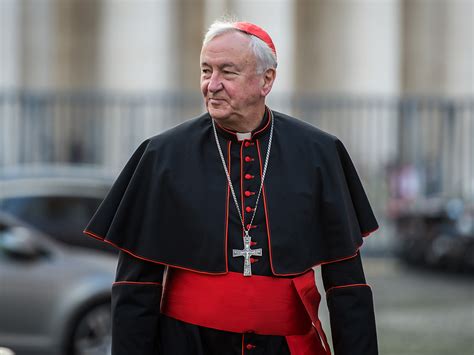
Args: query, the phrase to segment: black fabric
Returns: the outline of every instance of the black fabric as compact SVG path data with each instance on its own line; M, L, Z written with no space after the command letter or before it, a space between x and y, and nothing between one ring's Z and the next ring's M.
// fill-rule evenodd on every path
M327 296L327 302L329 311L334 351L335 355L378 355L378 350L372 292L369 286L353 286L351 287L344 287L334 288L328 291Z
M112 355L119 355L142 354L156 354L158 349L157 336L157 331L159 323L159 306L162 290L161 286L152 285L122 284L115 284L112 288Z
M136 258L120 251L116 274L116 282L112 289L112 355L128 355L132 354L149 355L200 355L242 355L242 343L245 353L263 355L286 355L290 354L285 338L278 336L264 336L253 334L241 334L222 331L185 323L166 316L159 313L162 286L149 284L145 282L162 282L164 267L159 265ZM249 344L253 345L251 351L245 347Z
M159 350L158 354L163 355L241 355L243 347L244 354L259 355L290 355L287 343L285 338L280 336L268 336L253 334L243 334L227 332L193 325L162 315L160 321ZM253 346L252 349L246 349L249 344Z
M124 252L120 251L119 253L115 281L150 282L162 283L165 267L162 265L151 263L134 257Z
M227 272L230 250L226 245L242 234L233 202L229 199L226 179L214 141L210 116L205 114L143 142L132 156L86 229L97 237L102 238L133 254L154 262L217 274ZM354 255L362 243L362 234L377 229L377 224L357 174L343 145L338 139L306 123L274 111L274 137L264 190L256 218L259 227L251 233L261 233L262 243L258 247L268 244L267 255L271 273L275 275L299 274L322 262L332 261ZM259 184L260 169L268 145L269 131L268 126L252 137L255 166L249 168L257 171L252 189ZM220 130L221 143L227 160L229 144L244 149L243 143L229 137Z
M162 283L164 266L158 265L135 258L120 251L116 274L116 282L112 288L112 355L149 354L158 354L158 338L160 311L159 313L162 291L162 285L157 283Z
M180 322L159 313L162 287L153 283L162 282L164 266L188 268L195 271L219 274L229 271L243 272L243 259L232 257L232 249L243 249L241 223L231 197L213 136L211 118L206 114L143 142L130 159L86 229L87 233L111 243L121 249L116 277L112 292L114 355L135 354L242 354L242 334L229 333ZM329 288L365 282L358 249L362 243L362 235L377 228L377 224L355 169L342 143L336 138L296 119L274 112L274 136L265 185L250 233L255 244L251 248L263 248L263 255L252 264L252 274L288 277L301 273L320 263L332 262L322 266L323 279L327 293L336 355L376 354L376 336L371 292L368 287ZM218 127L219 139L246 224L253 214L244 208L254 208L269 140L269 118L267 114L248 142L239 142L234 134ZM252 350L243 350L249 354L289 355L285 338L244 334L244 342L256 345Z
M321 265L321 271L324 287L326 291L334 287L355 284L366 284L366 281L361 260L360 253L358 253L354 257L337 262Z
M321 266L321 271L324 287L327 292L328 307L330 315L333 344L335 351L335 355L354 355L358 354L371 355L377 354L377 343L375 319L373 309L373 305L372 294L368 286L357 286L366 284L360 252L355 257Z

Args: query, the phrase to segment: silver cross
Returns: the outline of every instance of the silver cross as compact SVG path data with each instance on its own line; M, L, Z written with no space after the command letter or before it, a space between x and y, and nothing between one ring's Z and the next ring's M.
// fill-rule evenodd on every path
M233 249L233 257L238 257L243 256L244 258L244 271L243 275L246 276L250 276L252 275L250 257L253 256L262 256L262 250L261 248L257 249L250 249L251 242L251 238L247 231L246 231L243 239L244 241L244 248L243 250Z

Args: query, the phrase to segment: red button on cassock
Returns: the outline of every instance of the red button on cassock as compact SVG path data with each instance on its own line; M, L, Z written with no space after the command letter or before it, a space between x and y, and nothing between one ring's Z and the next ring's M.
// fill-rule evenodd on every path
M245 209L245 211L249 213L253 211L253 208L249 206L248 205Z
M250 180L254 178L254 176L250 174L245 174L244 177L246 180Z
M247 344L246 346L247 350L251 350L255 348L256 346L252 344Z
M247 197L249 197L255 194L255 192L252 192L247 190L247 191L244 192L244 195Z
M248 147L253 145L255 143L249 142L251 141L246 141L244 144L245 147Z
M249 156L247 156L244 158L245 162L250 162L254 160L254 159Z

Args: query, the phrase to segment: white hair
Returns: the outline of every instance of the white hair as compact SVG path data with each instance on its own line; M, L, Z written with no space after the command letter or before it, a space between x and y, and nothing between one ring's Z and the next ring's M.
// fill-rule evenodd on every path
M239 32L247 36L250 40L250 46L256 58L257 64L257 73L260 74L271 68L276 69L277 67L277 59L275 54L271 48L264 41L257 37L249 34L234 27L235 22L221 21L215 21L209 28L204 37L203 47L216 37L232 31Z

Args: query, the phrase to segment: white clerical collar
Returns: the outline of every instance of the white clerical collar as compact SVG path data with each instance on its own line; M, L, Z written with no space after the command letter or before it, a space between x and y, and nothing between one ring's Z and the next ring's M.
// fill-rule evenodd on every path
M236 132L236 134L238 141L249 140L251 139L251 132L243 133Z

